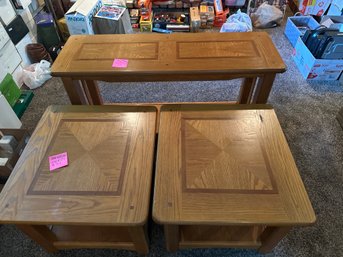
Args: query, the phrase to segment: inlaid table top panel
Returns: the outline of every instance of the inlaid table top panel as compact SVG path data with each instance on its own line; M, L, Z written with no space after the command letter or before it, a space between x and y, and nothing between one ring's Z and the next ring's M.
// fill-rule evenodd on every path
M156 221L165 224L258 224L292 225L294 224L303 225L315 222L315 216L310 202L286 140L273 109L268 105L228 106L198 106L188 107L180 105L162 107L160 121L155 186L153 216Z
M141 74L161 75L210 74L225 74L285 72L285 65L267 33L263 32L252 32L250 33L205 33L171 34L167 35L159 34L100 35L82 36L71 36L52 67L52 75L57 76L91 76L95 77L108 76L143 75ZM114 58L129 59L127 68L112 68Z
M156 112L153 107L127 107L103 106L99 107L71 106L52 106L47 109L0 196L0 222L23 223L27 222L36 223L95 224L100 225L143 224L147 218L149 205L155 134ZM69 166L50 172L48 157L63 152L68 153Z

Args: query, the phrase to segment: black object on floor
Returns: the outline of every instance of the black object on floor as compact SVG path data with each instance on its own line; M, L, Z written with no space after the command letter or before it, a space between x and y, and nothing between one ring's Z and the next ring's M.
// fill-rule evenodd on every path
M29 29L20 15L19 15L15 17L14 20L9 23L5 28L10 38L14 45L16 45L28 32L29 34Z

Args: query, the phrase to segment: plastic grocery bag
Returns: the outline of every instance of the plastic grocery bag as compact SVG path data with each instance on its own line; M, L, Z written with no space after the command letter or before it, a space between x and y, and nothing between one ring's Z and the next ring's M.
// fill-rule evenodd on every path
M251 18L253 22L254 27L259 28L269 28L274 27L281 24L283 17L283 12L279 9L272 5L267 4L269 3L264 2L263 4L259 6L257 10L253 13L251 14Z
M227 20L222 26L220 32L248 32L252 31L252 23L250 18L246 13L242 13L239 8L236 14L231 15Z
M51 63L45 60L41 60L40 63L38 63L32 64L25 68L24 67L22 77L24 84L30 88L30 89L34 89L39 87L43 85L45 82L51 78L50 64Z

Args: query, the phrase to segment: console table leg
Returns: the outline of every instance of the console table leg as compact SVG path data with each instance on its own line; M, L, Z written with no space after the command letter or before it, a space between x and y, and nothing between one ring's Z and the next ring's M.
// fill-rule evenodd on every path
M92 104L97 105L103 105L103 101L101 95L96 81L92 80L86 80L85 83L89 93L89 98L90 96L89 102L92 102Z
M262 246L257 250L262 253L267 253L271 251L279 242L282 239L286 236L289 231L290 231L291 227L267 227L262 234L261 237Z
M130 227L128 228L131 239L133 242L135 246L136 251L141 254L147 254L149 250L149 245L148 247L149 242L148 241L148 237L146 229L146 227L142 226L138 226L140 227Z
M70 78L62 78L62 79L64 86L65 89L69 97L71 104L76 105L87 105L88 103L88 101L84 91L82 83L78 80L73 80Z
M41 225L17 225L18 228L32 239L35 241L48 252L52 253L57 251L58 250L53 244L53 242L57 240L56 236L51 232L47 226Z
M271 74L266 74L262 77L259 77L254 95L252 101L254 103L259 104L263 104L267 103L268 98L276 75L275 73Z
M82 80L81 82L84 93L85 96L89 105L93 105L93 101L91 96L91 92L90 94L87 84L85 80Z
M248 104L251 102L251 98L253 93L256 81L256 78L244 78L242 82L238 102L240 104Z
M164 225L164 230L166 242L167 250L173 252L178 250L179 248L179 226L177 225Z

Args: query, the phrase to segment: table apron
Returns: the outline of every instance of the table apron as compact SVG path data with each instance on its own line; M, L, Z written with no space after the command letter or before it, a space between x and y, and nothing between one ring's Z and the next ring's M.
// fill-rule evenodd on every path
M196 74L131 74L116 76L111 75L111 76L107 75L97 76L80 75L60 76L61 77L71 78L74 80L95 80L109 82L151 82L184 81L208 81L225 80L229 80L241 78L250 78L261 77L267 74L275 74L275 72L266 73L264 72L262 73L249 73L227 74L223 73L219 74L200 74L202 73ZM52 75L56 77L60 77L56 74Z

